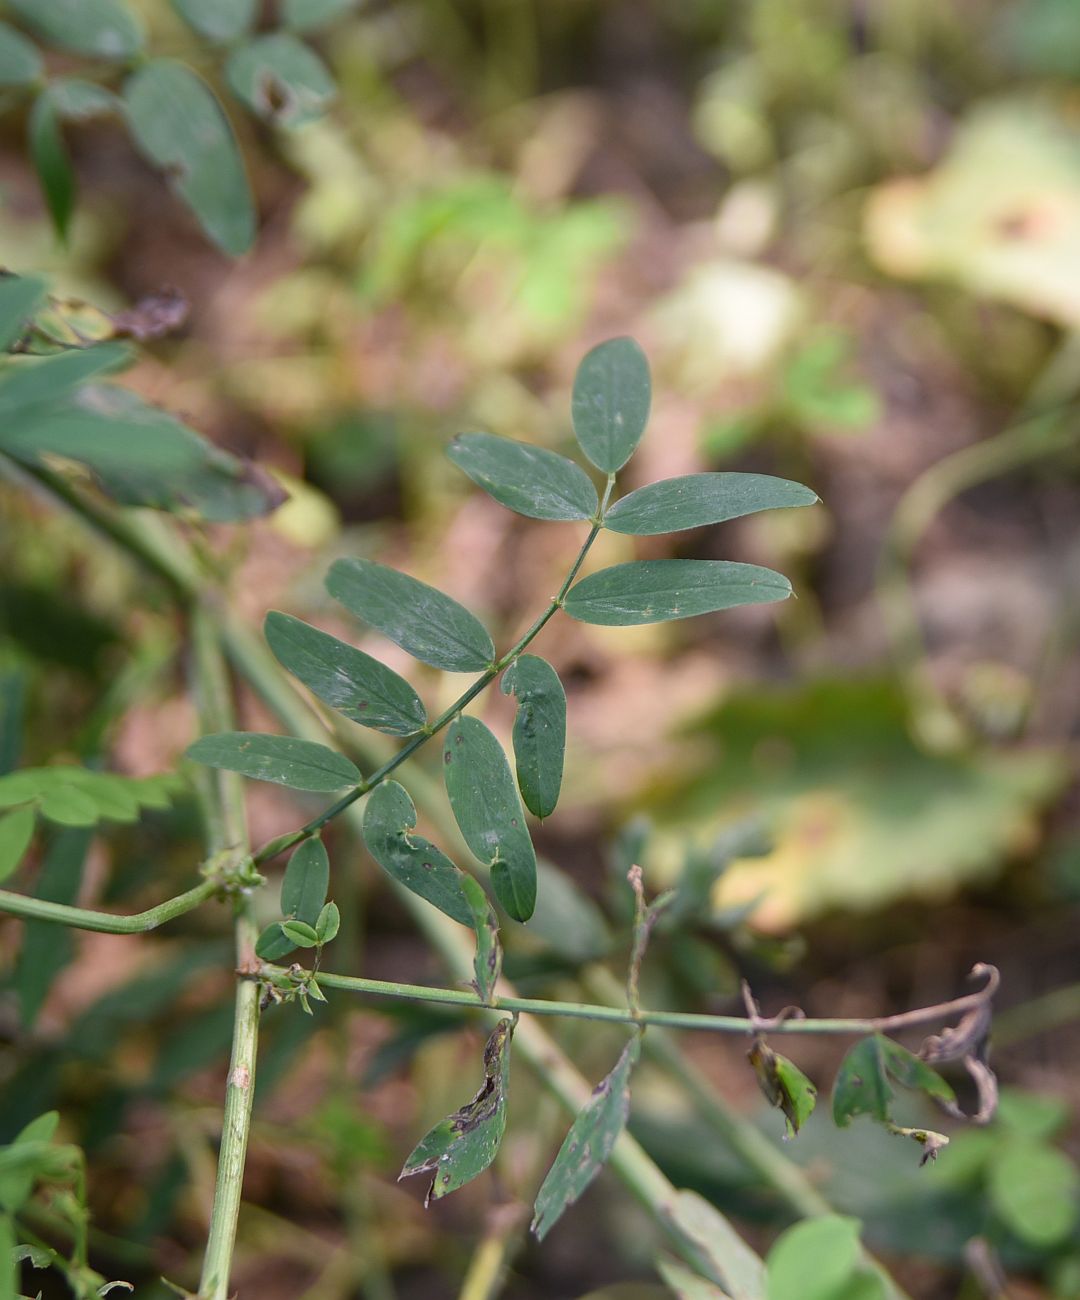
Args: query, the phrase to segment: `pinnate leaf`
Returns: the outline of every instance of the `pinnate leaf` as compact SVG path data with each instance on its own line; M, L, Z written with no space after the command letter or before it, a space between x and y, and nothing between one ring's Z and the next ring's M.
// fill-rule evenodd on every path
M225 252L235 257L249 249L255 235L255 211L240 152L229 121L210 88L188 66L172 60L156 59L145 64L126 82L123 93L129 128L137 146L150 162L167 171L174 190L193 212L207 235Z
M319 838L314 837L302 842L291 855L283 877L280 896L281 909L284 915L314 926L319 918L329 886L329 861L326 849Z
M226 66L226 75L230 88L257 116L287 128L299 127L320 117L336 95L336 86L324 63L312 49L289 32L277 32L259 36L232 52Z
M478 859L490 865L492 884L496 897L512 918L524 922L533 914L536 897L536 858L521 802L502 747L488 728L478 719L467 716L456 718L448 729L444 750L444 775L447 792L456 821L469 848Z
M576 1202L596 1177L610 1156L616 1142L626 1125L630 1101L629 1086L630 1074L640 1055L640 1034L635 1033L625 1047L612 1071L597 1085L589 1101L576 1117L537 1195L531 1231L542 1240L568 1207Z
M392 735L408 736L421 730L427 721L426 711L416 692L405 679L368 654L290 615L274 611L267 615L264 628L267 641L278 660L320 699L347 717L364 725Z
M633 339L623 337L609 340L592 349L581 362L575 377L572 399L572 418L577 439L588 458L597 468L607 473L614 473L624 465L636 448L647 423L651 402L651 382L647 358Z
M767 603L787 598L792 593L789 581L780 574L758 566L725 561L664 559L648 561L633 561L603 569L580 580L570 590L564 601L564 610L578 621L605 626L623 626L673 620L750 604Z
M620 534L652 535L715 524L767 509L809 505L819 500L815 493L795 482L766 475L738 473L700 473L648 484L617 501L605 514L603 526Z
M34 804L45 817L64 824L90 826L104 820L128 823L136 821L143 808L166 808L180 783L174 775L166 774L157 777L133 778L66 765L23 769L0 777L0 808Z
M361 783L361 774L347 758L325 746L296 738L262 733L230 732L204 736L187 749L187 757L208 766L238 772L248 777L306 791L332 792Z
M377 862L399 883L463 925L474 927L473 911L463 889L465 875L443 852L423 837L412 833L417 821L416 810L406 790L397 781L387 780L375 788L368 797L363 824L363 838L368 849Z
M447 450L448 457L479 486L501 504L526 517L547 520L590 520L598 513L599 503L595 487L580 466L555 452L486 433L469 433L456 436Z
M470 672L483 671L494 660L495 650L489 634L477 618L457 602L431 586L391 568L367 560L345 559L334 562L325 581L328 592L355 616L368 623L422 662L451 671Z
M494 1029L484 1049L484 1081L473 1100L432 1128L408 1157L399 1178L422 1173L433 1173L433 1179L425 1200L425 1205L446 1195L470 1181L486 1169L495 1158L505 1129L506 1104L513 1022L503 1018Z
M534 815L542 819L554 812L561 788L566 732L566 697L559 676L553 667L537 655L522 655L504 672L501 687L504 694L515 694L519 703L513 730L513 739L518 785L525 804Z

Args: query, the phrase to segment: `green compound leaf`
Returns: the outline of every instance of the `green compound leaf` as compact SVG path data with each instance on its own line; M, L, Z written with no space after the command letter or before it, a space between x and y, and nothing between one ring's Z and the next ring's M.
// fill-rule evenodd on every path
M293 31L302 32L313 30L326 25L347 14L357 7L358 0L284 0L282 15L284 25Z
M524 803L535 816L543 820L554 811L561 790L566 730L566 697L559 676L553 667L539 656L523 655L503 673L501 688L504 694L515 694L519 703L513 731L513 738L518 784Z
M6 349L21 336L27 324L44 299L46 291L45 283L37 277L20 277L8 274L0 274L0 349Z
M1080 1175L1075 1164L1062 1152L1045 1143L1014 1138L1006 1141L995 1153L990 1168L990 1199L996 1213L1009 1229L1029 1245L1044 1250L1062 1242L1072 1234L1080 1209Z
M263 930L256 943L255 949L256 955L264 961L275 962L292 953L297 945L284 933L281 922L274 922Z
M797 483L772 476L738 473L700 473L652 483L623 497L608 510L604 518L604 527L621 534L652 535L715 524L767 509L811 505L819 500L815 492Z
M173 7L188 24L203 37L217 44L228 44L238 39L251 30L256 14L258 0L172 0Z
M448 730L444 750L444 780L455 819L469 848L480 861L490 864L492 885L497 898L512 918L524 923L533 913L536 897L536 856L525 822L525 815L504 753L497 739L481 721L469 716L456 718Z
M427 722L427 715L419 696L405 679L366 653L290 615L274 611L267 615L264 626L267 642L280 663L323 701L347 717L366 726L392 735L409 736L421 730Z
M667 559L621 563L587 576L572 587L564 601L564 610L576 620L598 625L620 626L659 622L699 615L749 604L767 603L787 598L792 593L789 581L779 573L754 565L724 561Z
M313 926L297 920L285 920L280 923L282 933L297 946L305 948L316 947L319 942L317 933Z
M522 515L536 519L562 521L591 520L600 508L595 486L582 469L572 461L552 451L485 433L470 433L457 436L447 449L447 455L474 482L501 504Z
M35 814L31 807L23 807L0 817L0 881L7 879L18 867L31 843L35 824Z
M576 437L587 457L599 470L615 473L628 461L636 448L647 423L651 401L651 383L647 359L638 344L632 339L624 337L610 340L592 349L581 362L574 381L572 400L572 417Z
M365 559L342 559L332 565L326 579L327 592L354 614L418 659L437 668L461 672L483 671L495 658L491 636L475 616L457 602L431 586L388 567Z
M891 1079L905 1088L924 1092L928 1097L947 1106L956 1106L956 1095L953 1089L940 1074L915 1055L898 1043L883 1036L877 1036L884 1068Z
M764 1095L771 1105L780 1109L785 1117L787 1137L795 1137L816 1107L817 1087L789 1059L773 1051L764 1041L757 1040L748 1055Z
M228 120L210 88L186 64L158 58L145 64L126 82L123 94L129 128L137 146L150 162L167 171L174 190L191 209L209 238L226 253L236 257L251 247L255 232L255 211L239 148Z
M36 46L21 33L6 23L0 22L0 88L21 86L33 83L41 76L43 68L42 58Z
M316 936L320 945L331 942L336 936L340 928L340 910L333 901L326 903L321 910L315 925ZM317 1000L326 1000L319 995Z
M880 1036L873 1036L856 1043L844 1057L835 1080L833 1094L833 1116L837 1127L845 1127L856 1117L865 1114L883 1124L888 1123L893 1094L886 1077Z
M466 876L445 854L423 837L411 833L417 822L416 810L406 790L397 781L387 780L375 788L368 797L363 824L363 839L373 857L394 879L456 921L470 928L474 926L474 914L463 887Z
M39 95L30 112L28 123L28 140L29 150L54 228L62 241L66 240L74 205L76 185L73 169L60 131L59 114L47 92Z
M296 128L318 119L336 96L337 88L326 66L313 50L288 32L278 32L258 37L233 51L226 64L226 78L231 89L258 117L286 128Z
M484 1002L490 1002L501 972L502 962L502 948L499 940L498 923L495 913L480 883L472 877L462 872L461 883L462 889L471 911L477 943L474 965L476 991Z
M128 60L141 49L143 41L142 30L129 8L119 0L35 0L9 0L9 9L45 41L60 48L90 56L113 60Z
M635 1033L625 1047L612 1071L596 1086L589 1101L576 1117L537 1195L532 1230L541 1241L569 1206L576 1202L594 1180L608 1159L627 1122L630 1102L629 1085L630 1073L640 1057L640 1034Z
M270 477L217 448L167 413L144 403L135 393L114 385L86 386L60 404L42 404L25 411L17 422L0 422L0 449L22 462L36 464L43 454L59 455L88 466L108 494L122 504L143 506L199 515L207 521L222 522L266 514L281 504L285 495Z
M0 415L9 416L44 403L50 403L62 398L82 383L120 367L130 359L130 350L122 344L108 343L83 350L75 350L44 358L21 358L10 366L0 383Z
M281 911L286 916L315 927L321 912L329 887L329 858L320 839L313 837L301 843L290 857L282 882L280 897Z
M188 757L207 766L238 772L248 777L306 791L331 792L358 785L362 779L359 771L347 758L323 745L291 737L270 734L243 732L229 732L205 736L191 745L186 752Z
M513 1022L504 1018L494 1029L484 1049L484 1082L472 1101L432 1128L409 1156L398 1179L421 1173L433 1173L433 1180L425 1198L425 1206L457 1189L487 1169L497 1153L505 1128L506 1091L508 1086Z
M857 1219L834 1215L826 1215L797 1224L780 1235L768 1254L766 1268L766 1293L769 1300L885 1300L887 1294L883 1281L864 1264L859 1238L861 1224Z
M34 804L45 817L65 825L92 826L103 820L131 823L137 820L143 808L167 808L173 792L182 784L173 773L151 778L132 778L70 766L57 765L50 767L23 769L0 777L0 808Z

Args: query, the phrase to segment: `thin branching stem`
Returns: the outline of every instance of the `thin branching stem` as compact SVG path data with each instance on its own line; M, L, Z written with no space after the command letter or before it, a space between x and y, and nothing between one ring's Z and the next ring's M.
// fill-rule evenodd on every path
M129 934L149 932L161 925L198 907L217 893L222 886L216 880L206 880L186 892L139 913L120 915L57 903L0 889L0 911L24 918L56 923L67 927L104 933Z

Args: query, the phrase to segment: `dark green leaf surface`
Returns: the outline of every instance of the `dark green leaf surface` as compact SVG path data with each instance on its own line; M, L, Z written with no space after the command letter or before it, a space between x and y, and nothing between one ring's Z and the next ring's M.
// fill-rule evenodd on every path
M580 466L553 451L485 433L470 433L457 436L447 449L447 455L470 478L501 504L524 516L545 520L590 520L598 513L599 503L595 487Z
M321 117L337 93L336 85L325 65L312 49L288 32L278 32L260 36L233 51L226 65L226 77L231 90L259 117L287 128L296 128Z
M319 943L324 944L331 942L336 936L340 928L340 912L336 904L332 901L326 903L321 910L315 924L316 935Z
M461 872L461 886L472 916L477 943L474 961L475 985L478 994L484 1002L490 1001L501 972L502 962L502 952L496 915L481 884L474 878Z
M208 766L238 772L248 777L306 791L331 792L359 784L362 775L347 758L325 746L296 738L270 734L243 732L229 732L202 737L188 748L187 757Z
M21 33L6 23L0 22L0 88L27 85L36 81L42 72L43 65L41 56L36 46Z
M1044 1250L1063 1242L1074 1230L1080 1211L1080 1172L1067 1155L1045 1143L1014 1138L1006 1141L994 1155L990 1168L989 1186L991 1202L998 1216L1024 1242Z
M625 1127L629 1112L630 1099L629 1086L630 1074L640 1055L640 1034L635 1033L625 1047L612 1071L597 1085L589 1101L577 1116L537 1194L531 1230L541 1241L568 1207L575 1203L597 1176L609 1158L616 1142Z
M636 448L647 423L651 401L651 383L647 359L638 344L630 338L617 338L605 342L592 349L581 362L574 381L572 401L572 419L577 440L591 462L603 472L614 473L628 461Z
M519 702L513 732L513 739L518 785L525 804L534 815L543 820L554 811L561 790L566 730L566 697L559 676L553 667L538 656L522 655L504 672L501 687L504 694L514 694Z
M858 1219L828 1215L797 1224L781 1235L770 1250L767 1260L767 1300L852 1300L863 1293L851 1290L857 1274L862 1272ZM866 1292L867 1299L883 1294L879 1289Z
M474 924L473 912L463 890L464 874L442 851L421 836L412 833L417 821L415 807L406 790L396 781L387 780L375 788L368 797L363 824L364 841L375 860L397 881L461 924L471 928Z
M893 1095L886 1078L879 1037L873 1036L862 1040L852 1047L843 1059L834 1084L833 1097L833 1116L837 1127L845 1127L856 1117L865 1114L882 1123L888 1122Z
M127 5L120 0L9 0L9 8L37 34L50 44L85 55L114 60L128 60L142 48L142 29Z
M0 881L5 880L17 869L31 842L35 824L35 816L32 808L23 807L0 817Z
M281 885L280 902L283 915L314 926L319 918L329 887L329 859L325 848L320 839L312 837L300 844L290 857Z
M193 512L214 523L267 514L285 498L275 481L219 449L163 411L147 405L134 393L113 385L82 387L70 400L56 405L44 404L24 413L17 423L0 423L0 450L34 465L42 454L60 455L80 462L92 470L106 491L122 504Z
M45 298L45 283L36 277L20 277L12 275L0 276L0 349L5 349L20 337L27 323Z
M466 716L455 719L448 729L444 750L444 773L447 792L456 821L469 848L480 861L490 864L492 884L496 897L512 918L524 922L533 914L536 897L536 856L525 822L524 812L503 749L491 731L478 719Z
M282 15L284 25L293 31L304 32L317 29L334 21L355 9L359 0L284 0Z
M263 930L256 943L255 951L257 956L263 960L270 962L275 962L288 955L294 951L297 945L284 933L280 922L275 922Z
M923 1092L932 1099L948 1104L956 1104L956 1095L952 1087L932 1068L900 1044L884 1036L877 1036L885 1070L890 1077L903 1087Z
M255 232L255 211L243 163L230 123L209 87L186 64L157 58L141 67L125 84L124 97L129 127L136 144L150 162L167 171L174 189L195 214L207 235L225 252L236 257L250 248Z
M30 112L28 123L28 141L29 151L53 225L61 240L66 240L74 205L76 184L73 170L60 130L58 112L46 91L38 96Z
M329 593L355 615L423 662L449 671L470 672L483 671L495 658L494 646L486 629L466 608L431 586L388 567L363 559L342 559L332 564L325 583Z
M172 0L173 7L195 31L210 41L221 44L228 44L238 39L251 29L257 11L257 0Z
M585 577L571 588L564 602L564 610L577 620L597 625L620 626L658 622L694 616L749 604L767 603L787 598L792 593L789 581L778 573L759 566L725 561L665 559L618 564Z
M416 692L406 680L371 656L292 616L274 611L267 615L264 628L268 644L278 660L320 699L354 721L389 734L407 736L420 731L427 722L426 711ZM0 407L3 401L3 392L0 388Z
M765 475L737 473L701 473L661 481L644 486L616 502L605 514L603 526L620 534L653 535L714 524L768 509L809 505L818 501L817 495L806 487L788 480Z
M508 1085L513 1021L503 1018L492 1032L484 1049L484 1082L472 1101L434 1127L421 1141L408 1158L399 1178L421 1173L433 1173L433 1180L425 1199L425 1205L450 1193L476 1177L491 1164L498 1150L505 1127L506 1090Z
M58 401L79 385L122 366L131 357L130 349L121 344L108 343L83 350L73 350L50 357L21 359L6 370L0 384L0 415L7 417L21 409Z

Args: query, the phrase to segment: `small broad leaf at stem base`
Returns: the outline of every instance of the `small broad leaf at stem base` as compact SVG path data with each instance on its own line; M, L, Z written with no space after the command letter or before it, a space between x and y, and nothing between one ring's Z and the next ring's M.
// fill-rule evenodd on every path
M275 922L263 930L256 943L255 950L257 956L264 961L275 962L293 952L298 945L284 933L280 922Z
M536 856L525 821L524 811L502 747L488 728L478 719L463 715L449 725L444 749L444 778L452 810L464 838L475 857L491 866L493 889L499 901L513 919L526 922L534 911L536 898Z
M370 625L419 660L446 671L481 672L493 662L496 653L490 635L473 614L451 598L427 584L391 568L367 560L345 559L334 562L325 580L328 593L354 615Z
M588 1103L578 1114L537 1195L532 1230L541 1241L568 1207L576 1202L603 1168L626 1124L630 1105L629 1084L630 1074L640 1055L640 1034L635 1034L627 1044L612 1071L597 1085Z
M331 942L336 936L340 927L340 912L336 904L331 901L325 904L321 910L315 924L315 929L318 942L320 946Z
M610 339L592 349L581 362L574 380L572 400L572 417L576 437L587 457L600 470L612 474L621 469L636 449L647 423L651 401L651 383L647 359L638 344L629 337Z
M514 1022L508 1018L500 1021L491 1034L484 1049L484 1082L472 1101L431 1129L409 1156L398 1179L421 1173L433 1173L433 1180L425 1198L425 1206L457 1189L483 1172L495 1158L505 1129L506 1111L506 1093L509 1077L510 1051Z
M294 920L285 920L280 923L282 931L296 946L307 948L316 947L319 941L317 933L314 927L303 922Z
M566 613L580 621L603 626L627 626L679 619L750 604L769 603L791 596L791 584L781 574L758 566L725 561L664 559L648 561L632 561L603 569L580 580L570 590L563 603Z
M324 702L355 722L392 735L408 736L420 731L427 722L426 711L416 692L406 680L371 656L336 638L287 614L273 611L267 615L264 626L267 642L280 663Z
M236 772L251 778L283 785L293 789L316 792L331 792L358 785L362 775L347 758L323 745L291 737L260 733L229 732L205 736L191 745L186 752L189 758L204 765Z
M816 493L798 483L766 475L738 473L700 473L656 482L642 487L622 498L609 508L604 517L604 527L615 532L640 536L653 535L716 524L767 509L809 505L819 501Z
M600 507L596 489L584 471L572 461L552 451L484 433L469 433L456 436L447 449L447 455L466 474L499 503L524 516L541 520L585 521L593 519Z
M314 926L322 909L329 885L329 858L320 839L313 837L301 843L290 857L282 882L280 898L282 912L286 916Z
M465 875L443 852L423 837L412 833L417 821L415 806L406 790L396 781L386 780L372 791L368 799L363 822L363 838L368 850L383 869L399 883L463 925L473 927L473 913L463 889Z
M544 819L554 811L561 790L566 732L566 697L559 676L553 667L538 656L525 654L520 656L504 673L501 688L504 694L515 694L519 703L513 730L513 742L519 790L526 806L537 818Z

